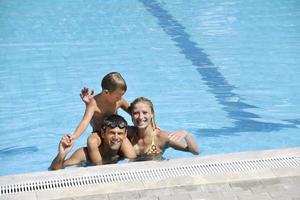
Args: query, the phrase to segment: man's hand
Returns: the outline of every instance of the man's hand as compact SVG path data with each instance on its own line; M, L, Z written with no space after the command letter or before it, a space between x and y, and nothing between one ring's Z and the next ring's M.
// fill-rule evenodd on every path
M89 91L89 88L85 87L81 90L80 96L82 100L85 104L88 104L93 97L94 92L93 90Z
M59 153L65 155L67 155L71 150L74 145L74 141L71 137L70 135L66 135L64 136L63 136L59 144Z
M55 170L62 169L64 168L64 164L65 158L67 155L71 150L74 145L74 141L72 139L70 135L66 135L62 137L58 146L58 150L59 152L55 158L52 162L50 168L51 170Z

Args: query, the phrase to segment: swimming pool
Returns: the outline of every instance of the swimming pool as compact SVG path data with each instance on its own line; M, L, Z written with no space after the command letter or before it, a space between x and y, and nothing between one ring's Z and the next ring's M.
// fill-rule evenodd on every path
M85 84L99 92L101 77L111 71L120 71L127 81L128 89L125 98L130 101L139 96L149 97L153 101L159 126L166 130L186 129L194 136L202 147L202 155L210 154L282 148L300 146L300 96L299 92L300 36L300 6L297 0L278 1L270 0L263 1L255 0L242 2L235 0L213 2L200 0L188 1L173 0L157 1L152 0L128 1L50 1L19 1L11 0L0 2L0 87L2 92L0 96L0 175L5 175L46 170L57 151L57 145L61 136L72 131L80 120L84 111L84 106L79 97L80 90ZM192 156L189 154L168 150L165 155L169 158ZM88 129L77 143L75 148L84 145L91 129ZM129 122L129 116L121 112Z

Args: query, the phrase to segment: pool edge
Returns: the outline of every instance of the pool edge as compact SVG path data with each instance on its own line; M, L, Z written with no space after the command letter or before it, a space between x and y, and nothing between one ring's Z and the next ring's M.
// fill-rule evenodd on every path
M93 179L90 184L48 188L41 190L25 191L8 194L0 194L0 199L20 199L20 197L27 199L56 199L90 195L107 194L111 193L152 189L191 185L196 185L220 183L237 182L241 181L267 179L283 177L300 176L300 163L298 163L300 152L300 148L283 149L260 151L200 156L189 158L174 159L160 162L154 161L127 163L116 165L109 165L81 168L72 168L64 170L24 174L0 177L0 187L15 185L29 184L30 187L35 187L33 183L42 182L47 182L47 180L64 179L73 180L85 177L90 177L94 174L101 174L105 176L112 173L117 174L129 172L145 172L145 174L140 174L141 178L135 176L131 181L130 177L125 181L114 181L114 177L108 177L109 182L99 183L93 183ZM184 168L200 163L203 167L207 166L208 172L200 175L193 173L187 175L181 174L177 176L176 173L181 170L190 170L194 168ZM178 169L174 172L164 171L160 173L174 173L169 176L157 177L150 177L156 170L161 171L161 169ZM291 166L287 164L288 160L281 160L284 158L293 158L297 158L297 161L291 161ZM273 167L271 161L276 163L279 158L280 163ZM262 168L255 166L256 161ZM268 161L261 164L257 161L265 161ZM226 166L226 162L234 164ZM247 163L243 168L243 163ZM89 181L84 179L82 181ZM57 183L50 183L55 185Z

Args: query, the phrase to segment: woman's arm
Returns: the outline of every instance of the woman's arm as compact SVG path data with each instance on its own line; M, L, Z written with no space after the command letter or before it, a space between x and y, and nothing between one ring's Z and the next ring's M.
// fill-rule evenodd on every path
M200 151L197 142L193 139L194 138L185 131L178 131L168 135L168 142L169 146L177 150L185 151L193 153L194 155L198 155ZM180 141L182 139L184 139L186 143L185 144Z

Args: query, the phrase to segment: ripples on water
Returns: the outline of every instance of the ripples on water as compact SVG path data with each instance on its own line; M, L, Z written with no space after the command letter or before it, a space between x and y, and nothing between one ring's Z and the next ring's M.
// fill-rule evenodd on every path
M218 2L202 1L119 1L29 1L23 2L12 0L0 3L0 133L0 147L1 175L47 170L57 150L57 145L61 136L74 130L84 111L84 106L79 97L80 90L85 84L99 92L101 78L109 71L119 71L124 75L129 88L125 97L130 101L139 96L146 96L154 101L159 126L167 130L187 129L202 146L203 154L299 146L300 97L298 92L299 84L300 18L299 2L295 0L281 1L239 1L231 0ZM186 154L168 150L165 154L167 158L190 156ZM76 147L85 145L90 129L77 142Z

